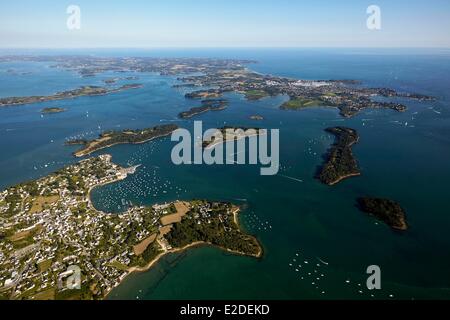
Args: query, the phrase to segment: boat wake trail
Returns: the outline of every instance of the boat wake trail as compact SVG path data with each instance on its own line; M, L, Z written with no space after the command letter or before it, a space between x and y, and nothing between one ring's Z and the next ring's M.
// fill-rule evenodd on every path
M328 266L329 264L329 263L324 261L318 257L316 257L318 261L322 263L323 264Z
M305 181L302 180L297 178L284 175L279 174L279 176L295 181L302 183Z

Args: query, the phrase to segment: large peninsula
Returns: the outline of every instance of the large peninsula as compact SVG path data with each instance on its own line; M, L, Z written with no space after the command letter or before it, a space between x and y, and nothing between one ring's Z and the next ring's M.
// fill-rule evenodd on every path
M90 201L90 192L93 188L127 178L136 171L137 167L123 168L111 162L111 156L104 155L79 162L40 179L17 185L0 192L0 215L2 223L0 227L0 299L33 299L37 300L60 299L102 299L130 273L149 269L165 254L175 252L199 245L213 245L233 253L257 258L262 256L262 249L255 237L242 232L238 224L239 207L229 203L200 200L188 201L178 201L150 207L132 207L122 214L110 214L98 211ZM74 273L74 267L79 268L81 275L81 289L71 288L66 280Z
M0 107L7 106L12 106L29 104L69 99L72 99L85 96L96 96L105 95L118 92L125 90L141 88L143 86L140 84L130 84L128 85L124 85L120 87L111 89L97 86L84 86L77 89L67 91L59 92L55 94L46 96L38 96L16 97L9 97L0 99Z

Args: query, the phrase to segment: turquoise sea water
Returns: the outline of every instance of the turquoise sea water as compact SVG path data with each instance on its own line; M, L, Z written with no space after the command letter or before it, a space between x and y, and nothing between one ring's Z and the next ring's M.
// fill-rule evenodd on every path
M142 164L137 173L126 180L94 190L93 200L97 208L114 214L125 209L124 202L147 205L180 199L206 198L235 202L246 206L240 217L244 229L258 237L264 247L265 255L261 260L230 255L214 248L204 247L165 257L151 271L131 275L109 295L110 299L224 299L228 298L295 299L338 299L395 298L399 299L450 298L449 211L447 183L450 179L450 52L442 50L421 51L352 49L177 50L69 52L95 54L101 56L215 57L255 59L259 62L248 67L262 73L306 79L359 79L367 86L380 86L437 96L437 102L402 101L410 108L404 114L388 110L367 110L352 119L342 119L334 109L320 108L291 112L277 109L286 97L269 98L256 102L245 101L241 95L229 94L230 106L226 111L203 114L194 120L202 120L205 128L227 125L256 126L249 116L258 113L266 118L257 126L280 129L280 176L261 177L256 166L174 166L170 160L170 153L174 143L167 139L136 146L122 145L109 149L114 161L122 165ZM74 148L63 146L65 139L77 136L94 137L102 130L146 127L172 122L191 129L194 121L178 121L177 114L194 106L195 102L184 99L185 89L173 89L177 78L150 74L139 74L143 88L100 97L90 97L0 109L0 188L42 176L76 160L70 156ZM106 74L84 79L73 73L50 68L48 63L0 63L0 97L18 95L47 94L88 84L102 85L102 80L115 75ZM354 149L363 173L361 177L349 179L334 187L324 186L312 178L333 138L323 131L327 126L347 125L360 131L361 141ZM406 208L411 229L403 234L396 233L362 213L355 206L355 198L366 195L394 198ZM370 265L379 265L382 271L383 289L374 293L365 289L366 269ZM65 107L68 112L41 117L40 109L52 106Z

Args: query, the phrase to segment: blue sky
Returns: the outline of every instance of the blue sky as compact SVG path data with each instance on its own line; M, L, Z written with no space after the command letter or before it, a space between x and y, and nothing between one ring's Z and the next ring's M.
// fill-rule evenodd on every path
M76 47L349 47L450 47L450 1L446 0L310 0L115 0L38 0L3 1L0 5L0 47L55 47L59 48ZM382 29L378 31L368 30L366 26L366 8L372 4L379 5L382 15ZM81 30L68 30L66 23L68 16L65 9L72 4L81 7Z

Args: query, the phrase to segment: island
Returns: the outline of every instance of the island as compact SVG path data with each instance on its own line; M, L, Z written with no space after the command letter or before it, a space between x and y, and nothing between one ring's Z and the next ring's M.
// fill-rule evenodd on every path
M288 101L283 104L280 108L283 110L297 110L309 107L313 107L324 106L327 105L322 101L318 99L312 99L296 97L293 97Z
M41 110L41 113L44 114L48 114L61 113L66 111L66 109L58 107L49 107Z
M0 98L0 107L7 106L14 106L21 105L38 103L50 101L55 101L59 100L72 99L85 96L98 96L110 94L115 93L126 90L133 89L141 88L143 86L140 84L129 84L116 88L112 88L110 89L102 87L96 86L84 86L77 89L61 92L52 95L46 96L38 96L18 97L14 97Z
M216 132L212 135L203 141L202 147L205 149L209 149L213 148L218 145L232 141L236 141L247 138L257 136L263 135L267 133L266 130L257 128L240 128L228 126L216 130Z
M113 163L109 154L97 157L84 160L42 178L14 186L0 192L0 216L2 220L0 227L0 299L32 300L102 299L130 273L148 270L164 255L202 245L215 246L233 254L260 258L264 252L256 238L241 231L238 221L240 208L230 203L204 200L180 201L150 206L134 206L119 214L104 213L96 209L89 198L93 188L125 179L140 167L123 168ZM78 269L80 276L80 288L74 288L68 280Z
M163 125L145 129L139 130L126 129L121 131L107 131L103 133L96 139L90 141L77 139L68 141L64 144L68 146L75 145L83 145L83 148L75 152L73 156L80 157L88 155L99 150L119 144L138 144L145 143L152 140L170 135L174 131L178 129L178 126L170 124L168 125Z
M224 99L207 99L209 100L204 100L201 102L202 106L192 108L188 111L183 112L179 114L179 117L183 119L188 119L200 114L205 113L211 111L221 111L226 109L228 105L228 101Z
M334 185L347 178L360 175L360 173L357 162L353 155L352 146L360 140L356 130L344 127L335 127L333 128L327 128L326 132L333 134L335 137L335 142L325 156L325 163L318 171L317 177L321 182L330 186Z
M370 94L366 96L361 95L357 97L355 96L331 93L327 93L322 96L298 96L290 97L290 100L283 104L280 108L283 110L299 110L311 107L333 107L339 109L340 114L345 118L349 118L357 114L362 110L366 108L380 109L382 108L391 109L399 112L403 112L407 110L406 106L399 103L387 102L380 102L374 101L369 98Z
M357 199L358 208L362 211L367 213L373 216L379 220L385 223L392 228L401 231L405 231L409 228L406 220L406 214L403 208L397 202L387 199L364 197Z
M222 96L223 92L222 90L214 89L210 89L208 90L202 90L196 91L189 93L186 94L185 97L191 99L203 99L218 98Z

